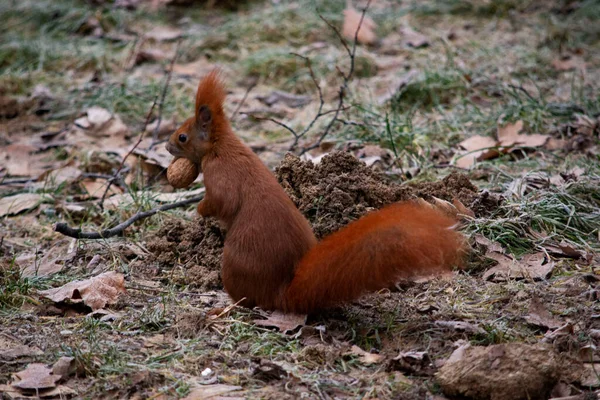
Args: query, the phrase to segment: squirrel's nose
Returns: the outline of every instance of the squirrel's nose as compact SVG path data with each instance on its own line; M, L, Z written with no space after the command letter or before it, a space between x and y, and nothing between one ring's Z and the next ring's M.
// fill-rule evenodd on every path
M179 152L179 150L175 144L174 146L171 142L167 142L166 146L166 150L174 156L177 156Z

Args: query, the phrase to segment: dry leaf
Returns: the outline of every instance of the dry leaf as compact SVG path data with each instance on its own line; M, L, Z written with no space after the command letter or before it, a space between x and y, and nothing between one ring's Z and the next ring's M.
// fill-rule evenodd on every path
M70 282L60 287L42 291L39 292L41 295L55 302L62 302L68 300L73 303L77 303L82 302L94 310L94 311L103 308L108 304L114 304L121 293L125 292L124 281L124 277L122 274L110 271L99 275L86 280Z
M8 361L24 357L42 355L43 353L40 349L34 346L29 346L22 344L19 340L5 333L0 335L0 361Z
M282 103L289 107L296 108L301 107L311 102L311 97L304 95L297 95L277 90L274 90L269 94L265 96L256 96L256 99L270 107L278 103Z
M441 328L448 329L460 332L464 332L474 334L486 334L485 330L473 324L467 322L461 321L435 321L434 324L437 327Z
M103 108L96 106L92 106L87 111L87 120L91 126L97 129L101 128L109 122L113 117L111 113L107 110Z
M451 203L445 200L440 199L434 196L432 196L434 203L435 208L450 216L455 217L457 216L458 212L457 208Z
M25 370L18 372L14 375L15 382L11 384L15 388L31 390L37 390L53 388L56 386L56 382L61 379L61 375L55 375L52 373L52 369L43 364L33 363L28 365Z
M69 166L59 168L49 171L45 172L38 177L38 181L57 186L63 183L68 183L76 181L82 175L82 171L75 167Z
M86 191L90 197L95 198L101 198L106 190L107 182L106 180L99 180L88 178L81 181L80 183ZM107 196L118 195L122 194L122 189L117 186L113 184L109 189Z
M144 35L146 38L151 39L157 41L171 41L180 38L182 35L182 31L178 29L174 28L166 27L155 27Z
M382 362L385 358L383 355L366 352L359 347L354 344L348 354L355 355L360 357L360 362L366 365L368 365Z
M549 331L545 334L543 340L542 338L542 342L547 343L551 343L556 339L560 337L572 335L574 331L573 325L569 322L554 331Z
M524 318L530 324L550 329L554 329L558 328L563 325L562 321L555 317L549 312L541 301L537 297L533 297L531 301L529 308L529 314Z
M76 369L76 363L74 362L75 358L73 357L69 357L63 356L56 361L52 367L52 373L55 375L62 376L60 377L65 378L75 373Z
M600 372L600 368L597 364L591 363L582 363L582 369L581 374L579 379L579 383L584 387L596 387L600 386L600 379L598 379Z
M43 200L43 196L39 194L35 193L21 193L16 195L0 198L0 217L8 215L14 215L24 211L33 209L37 207Z
M413 30L412 28L408 27L404 27L400 29L400 33L403 38L403 42L407 45L414 48L418 48L425 47L429 46L429 38L426 36Z
M577 69L581 70L585 69L585 63L583 59L579 57L568 55L561 57L553 60L551 64L553 68L557 71L562 72Z
M497 132L498 140L501 146L510 147L517 146L519 145L525 147L539 147L545 144L549 137L548 135L534 134L528 135L520 134L520 132L523 128L523 121L519 120L513 124L510 123L503 126L498 125Z
M406 371L413 372L423 371L432 365L431 359L426 351L410 351L406 352L402 352L392 360L395 362L395 368Z
M493 241L487 238L480 234L476 234L475 237L475 242L479 244L484 246L486 248L487 252L494 252L502 254L506 253L505 252L500 243Z
M173 74L183 76L195 78L199 78L203 76L213 69L214 69L215 65L203 58L196 61L190 63L182 64L174 64L172 70Z
M475 135L462 141L459 145L468 152L464 153L458 153L455 157L455 165L460 168L467 169L474 165L476 161L480 161L496 157L500 153L494 148L499 144L496 140L488 136Z
M38 148L29 144L15 143L0 148L0 165L4 166L8 175L13 176L37 176L45 171L45 166L41 161L42 154L38 155L34 155Z
M376 25L372 19L365 15L361 24L360 24L362 14L352 7L350 1L348 1L347 6L343 13L344 15L344 21L342 31L343 36L349 40L354 41L356 36L358 42L362 44L372 44L377 41L377 37L374 31L376 29ZM359 30L359 23L361 28ZM358 29L358 36L357 32Z
M487 280L491 280L495 282L500 282L512 279L532 279L537 280L546 279L554 269L555 263L551 260L546 261L544 253L528 254L518 261L506 255L492 252L488 252L485 256L498 262L498 265L490 269L483 274L483 279Z
M267 315L267 319L261 320L254 320L253 322L257 325L268 327L276 327L279 331L284 333L288 331L292 331L299 327L304 326L305 322L306 324L307 315L293 314L287 314L277 311L275 311Z
M157 133L158 138L163 138L170 135L175 131L177 127L175 117L168 119L162 119L159 127ZM145 130L147 134L153 135L156 128L158 124L159 120L158 119L147 125Z
M470 209L463 204L458 198L454 197L452 201L453 206L457 209L460 214L474 218L475 216L475 212Z
M199 386L191 389L189 394L181 400L202 400L219 397L224 394L240 390L243 388L240 386L235 386L223 384L215 384L211 385L207 385Z

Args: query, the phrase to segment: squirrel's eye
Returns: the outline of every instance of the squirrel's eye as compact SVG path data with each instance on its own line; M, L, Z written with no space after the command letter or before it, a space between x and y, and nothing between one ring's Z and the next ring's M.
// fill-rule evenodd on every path
M178 138L181 143L185 143L187 140L187 135L185 134L180 134Z

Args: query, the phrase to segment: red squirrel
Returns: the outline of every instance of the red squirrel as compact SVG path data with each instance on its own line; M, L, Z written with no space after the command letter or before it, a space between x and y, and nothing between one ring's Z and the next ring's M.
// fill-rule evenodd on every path
M414 202L396 203L370 213L329 236L318 243L308 222L295 206L271 172L251 149L236 137L223 110L226 91L216 69L201 80L197 90L194 116L186 120L169 139L167 150L176 157L184 157L199 165L204 175L205 196L196 209L202 217L215 216L226 228L221 277L225 289L232 299L248 307L258 306L266 310L280 310L284 312L307 313L357 299L365 293L391 287L401 279L447 271L460 264L465 244L463 235L454 229L455 219L435 208Z

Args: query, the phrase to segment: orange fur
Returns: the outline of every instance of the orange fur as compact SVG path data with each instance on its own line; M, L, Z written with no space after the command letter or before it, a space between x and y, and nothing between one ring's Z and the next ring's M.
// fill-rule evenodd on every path
M389 287L402 278L445 271L459 264L464 243L462 235L451 228L455 221L438 210L415 203L395 204L367 215L317 244L310 226L260 159L235 136L223 111L225 91L216 71L212 72L200 82L196 99L196 115L185 122L170 138L166 148L177 157L185 157L200 164L204 174L205 197L198 206L199 215L216 217L227 227L221 276L226 290L235 302L244 299L243 305L294 312L309 312L358 298L366 292ZM211 110L209 114L198 111L205 105Z

